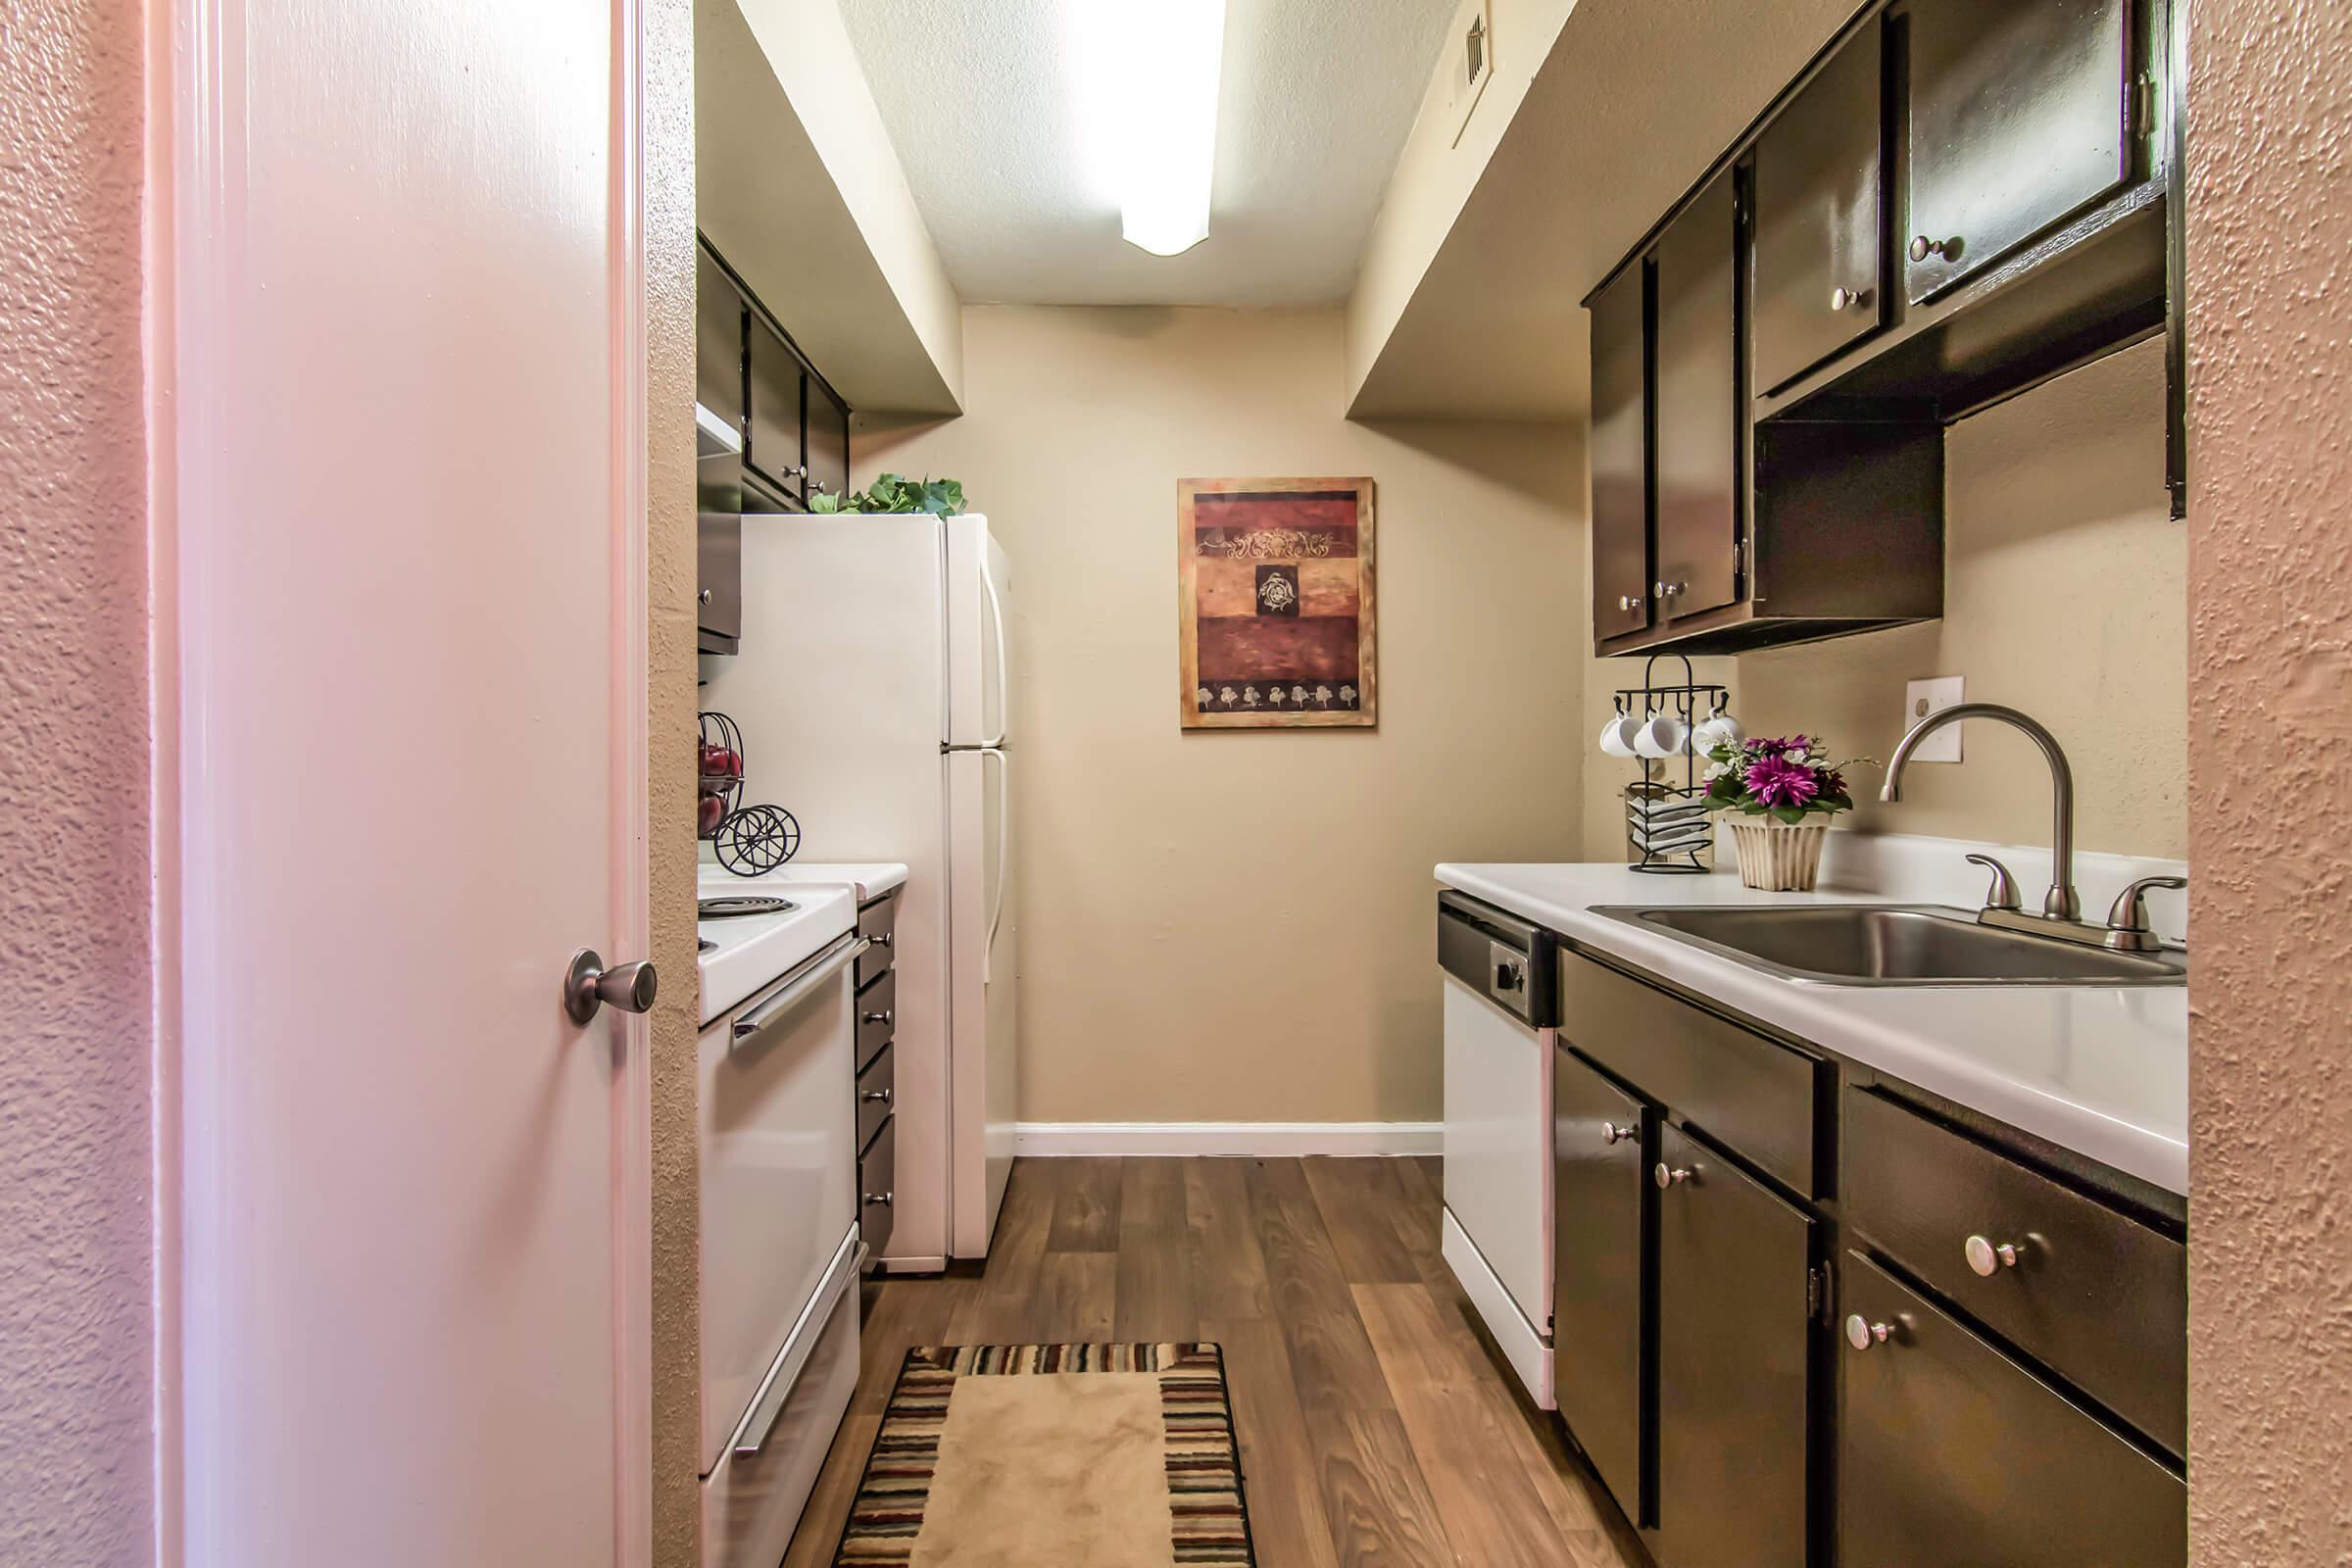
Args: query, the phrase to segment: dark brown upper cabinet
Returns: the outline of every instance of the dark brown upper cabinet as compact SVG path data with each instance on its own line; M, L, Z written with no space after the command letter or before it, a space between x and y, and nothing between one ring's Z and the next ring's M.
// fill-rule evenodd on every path
M830 397L812 376L806 389L806 427L805 448L807 490L811 499L818 494L844 495L849 489L849 411Z
M1759 136L1753 159L1753 346L1755 386L1769 392L1880 327L1886 318L1882 273L1883 184L1882 128L1883 23L1875 17L1816 75Z
M1649 230L1586 302L1593 312L1594 645L1603 657L1658 649L1722 655L1936 617L1942 611L1942 435L1950 423L2106 354L2163 332L2177 317L2182 260L2178 206L2180 84L2172 78L2181 0L1874 0ZM2170 398L2168 472L2177 516L2184 507L2182 399ZM1647 293L1646 405L1636 388L1635 299ZM1646 559L1650 598L1637 603L1635 562ZM1637 486L1632 455L1645 436L1649 462ZM1645 504L1645 552L1636 541Z
M2126 0L1914 0L1909 11L1909 166L1905 282L1910 302L1923 303L2012 252L2030 238L2118 189L2132 175L2132 41Z
M1592 301L1591 438L1589 452L1592 491L1593 626L1596 638L1603 640L1647 628L1650 622L1649 530L1650 526L1647 300L1646 264L1630 268Z
M1655 256L1655 530L1654 619L1673 620L1732 604L1739 594L1743 395L1739 376L1737 201L1734 172L1726 170L1684 210L1658 240Z
M807 467L804 449L806 375L801 362L772 328L755 316L751 325L749 341L749 437L745 463L790 501L805 503Z
M742 440L745 414L744 336L747 313L739 293L709 251L697 246L697 401L716 416Z

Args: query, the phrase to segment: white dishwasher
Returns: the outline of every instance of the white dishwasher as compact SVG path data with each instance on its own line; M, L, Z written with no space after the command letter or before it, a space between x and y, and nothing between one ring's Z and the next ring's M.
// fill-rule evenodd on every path
M1439 956L1444 999L1445 1109L1443 1254L1532 1399L1542 1408L1555 1408L1552 1375L1553 1251L1553 1061L1556 1027L1556 939L1538 926L1449 890L1439 896Z

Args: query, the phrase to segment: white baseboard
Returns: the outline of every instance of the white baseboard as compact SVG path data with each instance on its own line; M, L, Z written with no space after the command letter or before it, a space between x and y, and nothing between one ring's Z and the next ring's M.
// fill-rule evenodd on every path
M1166 1156L1434 1155L1442 1152L1442 1122L1092 1122L1088 1123L1021 1123L1015 1130L1015 1153L1027 1157L1087 1156Z

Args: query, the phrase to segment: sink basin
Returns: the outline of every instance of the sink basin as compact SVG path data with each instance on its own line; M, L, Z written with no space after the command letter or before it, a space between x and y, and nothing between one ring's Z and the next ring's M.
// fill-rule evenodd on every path
M1864 986L2125 986L2184 984L2186 956L2171 950L2153 954L2125 953L1982 925L1966 910L1935 906L1806 905L1737 907L1598 907L1592 912L1647 929L1790 980L1821 984Z

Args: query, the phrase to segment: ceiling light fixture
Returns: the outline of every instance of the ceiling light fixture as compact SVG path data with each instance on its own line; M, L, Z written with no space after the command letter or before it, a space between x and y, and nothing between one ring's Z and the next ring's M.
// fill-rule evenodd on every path
M1076 51L1080 130L1120 206L1123 238L1153 255L1174 256L1200 242L1208 234L1226 0L1070 0Z

